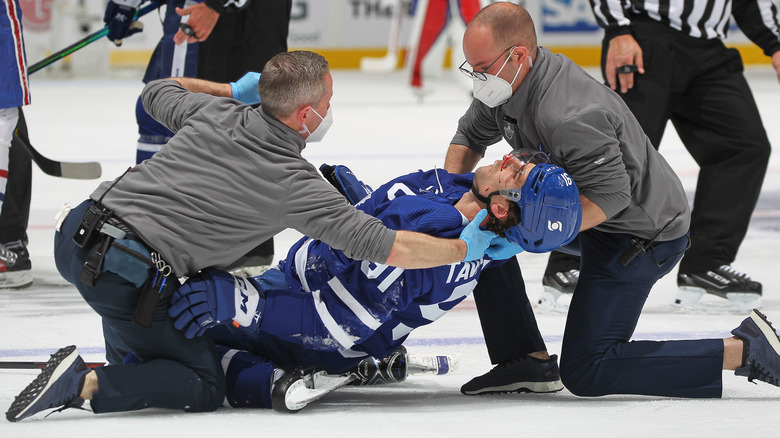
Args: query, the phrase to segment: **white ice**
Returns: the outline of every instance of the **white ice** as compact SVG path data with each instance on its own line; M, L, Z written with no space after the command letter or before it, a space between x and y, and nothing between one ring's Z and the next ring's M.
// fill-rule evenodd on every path
M72 409L45 418L42 413L16 424L0 421L1 437L128 437L145 436L209 437L218 436L457 436L692 436L723 437L732 435L773 436L777 431L780 388L761 383L756 385L725 371L723 399L696 400L635 396L611 396L591 399L575 397L567 391L543 395L520 394L474 397L460 395L460 385L491 368L472 299L468 300L438 321L411 334L407 346L412 353L453 354L460 356L460 368L447 376L414 376L395 386L341 389L292 416L265 410L221 409L213 413L193 414L155 409L127 413L99 415ZM441 165L458 119L468 105L468 95L447 74L432 85L434 89L421 103L411 92L402 73L367 75L352 71L334 71L335 93L332 103L336 122L322 144L311 144L304 153L312 163L347 164L363 181L375 186L399 174ZM100 321L70 284L61 279L54 266L52 252L54 216L63 203L79 204L99 183L50 177L35 169L29 239L35 285L24 291L0 291L0 360L44 360L61 346L76 344L88 362L104 360ZM93 80L32 78L33 105L25 109L32 143L45 156L66 161L100 161L104 179L113 179L134 162L136 131L133 106L141 88L138 76ZM758 206L734 266L764 283L764 312L780 323L780 292L774 281L780 253L780 158L774 154ZM654 287L633 339L725 338L746 314L687 314L674 311L670 305L676 293L675 270ZM780 84L771 68L753 68L747 74L772 143L780 146ZM698 169L670 127L660 149L679 175L691 197ZM0 370L0 407L4 411L38 372L23 370ZM538 296L547 255L524 254L519 257L531 299ZM536 312L550 352L559 353L566 315ZM276 259L282 258L298 234L289 230L276 237ZM489 149L486 160L497 159L508 149L501 144ZM730 205L723 205L723 214L729 214Z

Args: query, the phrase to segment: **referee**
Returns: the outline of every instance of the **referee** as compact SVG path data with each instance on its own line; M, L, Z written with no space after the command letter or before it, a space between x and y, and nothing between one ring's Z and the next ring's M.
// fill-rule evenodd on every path
M730 267L745 235L759 195L767 167L771 148L754 99L743 74L743 65L738 50L723 45L732 16L743 32L769 56L780 81L780 23L777 9L771 0L669 0L658 3L639 0L590 0L597 22L605 29L601 61L602 73L609 86L621 94L655 147L659 147L667 122L671 121L683 143L700 167L691 220L691 246L680 263L677 281L680 288L675 304L690 307L699 306L698 299L706 292L729 299L728 305L735 307L760 305L762 285ZM730 210L724 215L724 205Z

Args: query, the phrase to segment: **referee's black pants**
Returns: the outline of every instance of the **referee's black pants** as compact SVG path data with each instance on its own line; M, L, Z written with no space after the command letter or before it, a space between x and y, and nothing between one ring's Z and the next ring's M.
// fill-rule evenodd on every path
M632 17L632 34L643 49L645 75L636 74L633 88L621 96L635 115L654 146L659 147L667 121L671 121L683 143L700 168L693 205L691 224L691 246L680 263L680 273L697 273L733 262L746 232L759 195L768 164L771 148L751 91L744 77L742 60L737 50L725 47L720 39L705 40L694 38L647 18ZM602 74L604 69L609 41L604 40L602 51Z

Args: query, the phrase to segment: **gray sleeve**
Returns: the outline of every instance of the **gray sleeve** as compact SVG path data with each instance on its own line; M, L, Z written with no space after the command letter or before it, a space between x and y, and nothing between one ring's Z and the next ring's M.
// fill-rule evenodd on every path
M203 106L214 99L214 97L199 93L192 93L181 86L178 82L168 79L160 79L148 83L144 88L141 94L143 107L153 118L175 133L180 129L188 118L199 111Z
M490 109L475 98L466 113L459 120L456 133L451 141L451 144L457 144L466 146L479 153L484 157L487 146L494 144L502 140L501 133L496 123L495 116Z
M379 263L385 263L395 240L395 231L384 226L380 220L364 213L348 203L344 197L331 185L320 177L298 178L291 186L287 201L282 204L282 216L289 226L308 236L322 241L334 249L342 250L348 257L358 260L367 260Z
M577 184L580 194L597 204L604 212L608 219L625 209L632 200L630 178L626 167L616 126L617 121L609 114L596 108L576 115L558 126L554 131L551 138L551 148L555 157L571 176Z

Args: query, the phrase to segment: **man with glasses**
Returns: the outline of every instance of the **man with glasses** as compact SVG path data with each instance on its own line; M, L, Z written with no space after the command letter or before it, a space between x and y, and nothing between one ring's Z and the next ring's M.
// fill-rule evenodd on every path
M664 158L657 152L622 99L563 56L538 46L533 22L526 9L510 3L495 3L483 9L468 26L462 43L469 66L462 66L474 81L474 101L460 121L446 156L445 170L461 173L473 168L489 146L503 139L514 148L531 148L547 153L552 163L564 168L579 188L583 214L579 237L561 249L581 255L580 277L570 305L562 344L560 374L563 384L575 395L635 394L686 397L721 397L723 368L778 386L780 340L765 318L756 311L733 333L733 338L683 341L630 341L649 292L656 281L672 270L689 244L690 209L682 184ZM525 336L523 283L506 283L509 274L489 276L487 269L474 293L491 358L515 356L462 387L465 394L490 393L532 376L526 357L529 352L512 345L506 338ZM508 263L493 271L516 269L515 277L521 278L517 265ZM490 350L496 341L500 346L497 354Z

